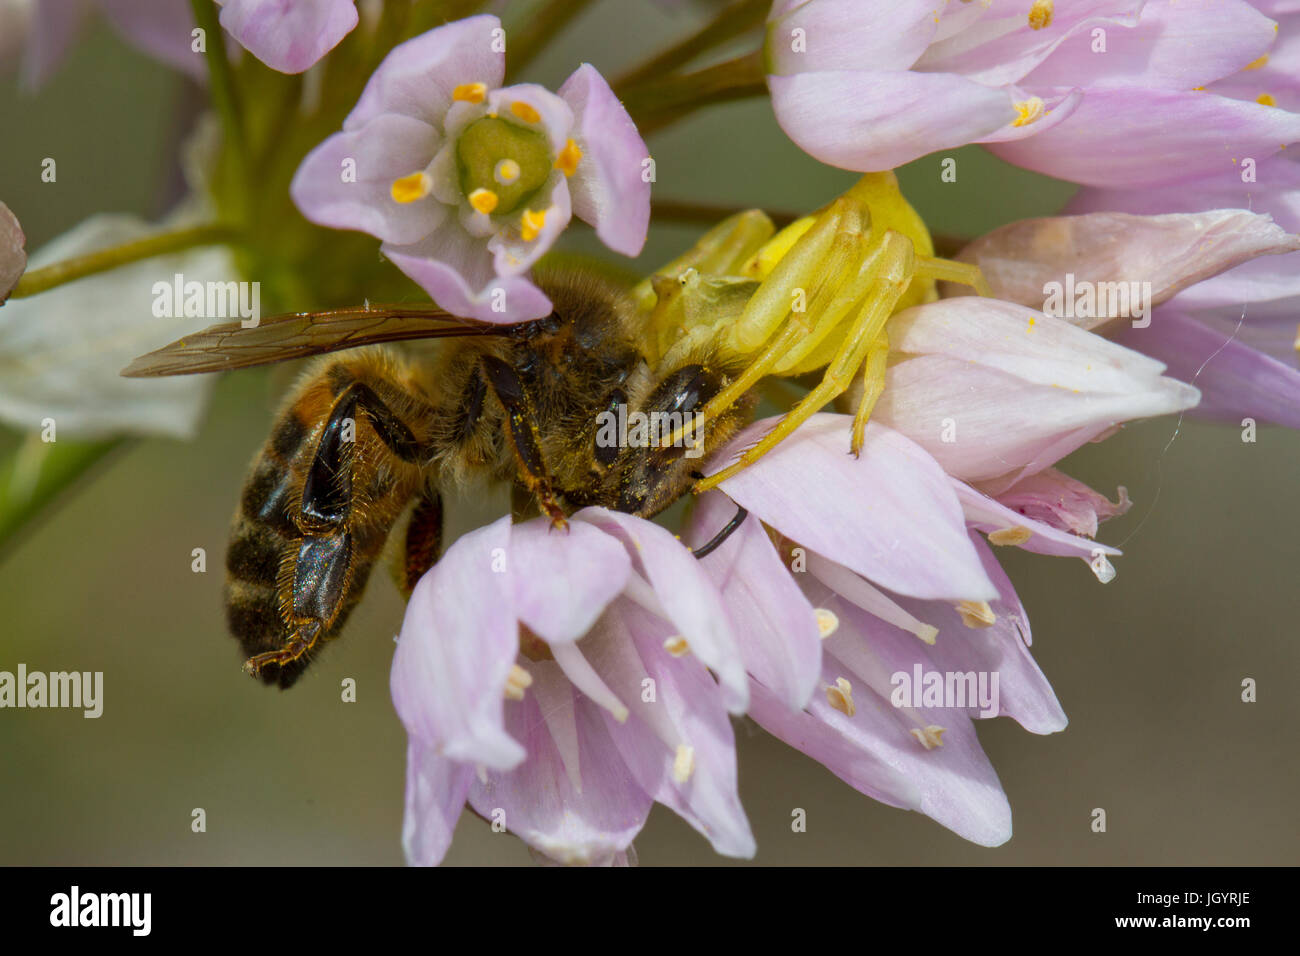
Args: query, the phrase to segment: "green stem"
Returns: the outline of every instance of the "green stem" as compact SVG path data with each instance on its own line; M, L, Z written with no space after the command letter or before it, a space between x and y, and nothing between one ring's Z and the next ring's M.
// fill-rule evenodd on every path
M210 81L210 92L214 106L221 120L225 136L224 151L232 163L236 187L232 192L240 198L239 221L245 221L243 196L249 183L247 132L233 72L226 49L223 31L219 23L217 7L211 0L191 0L196 23L204 32L206 39L206 57Z
M612 85L616 91L633 88L665 75L739 35L762 23L770 5L770 0L738 0L717 13L714 19L696 33L659 53L620 77Z
M664 128L703 106L766 94L767 90L761 49L691 73L669 77L628 90L623 94L623 102L643 137Z
M61 441L46 443L33 433L17 448L8 461L0 465L0 561L8 557L17 542L16 537L37 516L48 511L48 506L116 448L128 446L129 440L116 439L94 442Z
M133 262L198 246L235 242L240 234L228 226L213 224L148 237L59 262L24 274L10 296L15 299L34 295L87 276L110 270Z
M511 82L545 47L547 43L562 31L570 22L590 5L593 0L546 0L523 26L515 28L507 32L507 82Z

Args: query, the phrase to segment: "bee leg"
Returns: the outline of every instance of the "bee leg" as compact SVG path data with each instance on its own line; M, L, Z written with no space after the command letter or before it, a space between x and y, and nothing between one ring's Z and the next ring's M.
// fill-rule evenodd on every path
M748 511L742 506L738 505L736 513L725 526L707 542L698 548L692 549L692 555L697 559L702 559L711 553L731 536L744 522L748 516Z
M330 413L305 478L298 519L305 532L293 557L291 589L288 593L287 624L293 630L288 640L277 650L254 655L245 662L245 671L257 677L268 664L278 667L282 685L287 687L285 668L306 655L337 621L342 610L349 605L354 573L354 549L350 523L353 509L352 457L355 452L355 417L360 406L385 445L398 457L415 464L421 459L424 450L411 431L367 384L355 381L339 394Z
M528 491L535 495L542 511L551 518L553 526L563 528L567 526L566 516L559 504L541 453L535 415L526 393L514 369L503 361L493 356L483 356L483 367L488 384L505 411L508 425L506 435L518 464L521 482Z
M421 577L436 563L440 555L443 526L443 505L441 495L427 488L419 499L411 516L407 527L401 585L402 594L408 598Z

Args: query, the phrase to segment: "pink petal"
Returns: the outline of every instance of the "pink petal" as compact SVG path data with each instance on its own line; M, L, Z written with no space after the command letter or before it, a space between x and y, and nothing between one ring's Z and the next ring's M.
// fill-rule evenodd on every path
M606 246L626 256L638 256L648 235L651 184L643 177L645 160L650 154L631 118L599 72L589 64L583 64L561 86L559 94L570 106L574 115L574 138L583 154L569 183L574 213L595 228L597 235Z
M1068 121L1033 137L988 146L996 155L1017 165L1061 179L1096 186L1131 188L1199 177L1236 168L1242 157L1261 159L1300 139L1300 115L1269 107L1233 100L1206 92L1124 88L1090 91Z
M1025 85L1070 85L1096 89L1107 87L1135 87L1191 90L1237 72L1269 49L1276 37L1276 25L1243 0L1180 0L1176 3L1154 2L1142 6L1140 22L1132 28L1106 30L1106 52L1094 52L1091 31L1078 32L1059 47L1050 57L1024 79Z
M474 772L473 768L438 756L435 751L412 736L408 741L406 785L402 843L407 862L413 866L434 866L440 864L451 843L455 827L467 798Z
M477 813L490 820L500 817L509 831L552 860L567 865L600 863L627 849L643 826L654 800L639 786L621 758L594 703L575 696L565 677L554 663L542 661L527 664L534 683L525 693L524 700L507 704L507 731L523 742L529 758L512 770L489 772L486 782L472 781L468 800ZM542 704L552 708L559 697L566 697L576 717L576 751L571 759L580 766L576 774L571 774L543 715Z
M789 11L774 9L768 23L768 36L765 48L769 73L780 75L838 70L866 70L887 71L906 70L920 57L935 35L937 22L934 0L896 0L886 3L857 0L818 0L810 3L801 3Z
M692 654L718 675L726 706L733 713L743 713L747 702L747 682L744 663L720 594L700 564L673 534L661 526L634 516L599 508L586 508L574 514L574 522L589 522L619 539L633 558L635 568L649 583L659 603L663 618L671 623L690 645Z
M192 32L195 22L190 4L176 3L159 4L154 0L98 0L100 7L115 30L132 45L165 63L178 69L196 79L204 79L207 74L206 54L194 52ZM67 0L57 0L53 4L48 1L37 6L67 6Z
M240 44L273 69L290 74L301 73L316 63L357 26L358 16L354 0L226 0L222 0L220 23Z
M313 222L333 228L359 230L396 244L413 244L433 232L448 218L449 209L431 196L409 203L397 203L391 196L394 179L424 170L437 150L438 134L424 122L405 116L386 113L362 128L333 134L309 153L297 170L290 187L291 196L302 213Z
M1033 533L1028 539L1017 545L1027 551L1047 555L1078 557L1090 562L1099 553L1111 556L1121 554L1119 550L1092 540L1067 533L1052 525L1023 514L980 492L956 479L952 479L954 490L961 502L965 516L971 527L986 534L1016 528L1023 528Z
M721 594L748 673L773 692L787 706L797 710L804 706L815 687L820 671L821 643L814 610L805 598L767 536L760 521L751 517L712 553L699 561ZM685 537L690 546L698 548L712 538L735 515L736 505L720 492L708 492L700 499Z
M504 36L499 19L489 15L481 15L454 21L429 31L395 47L384 59L369 80L356 105L344 123L344 130L355 130L380 114L394 112L421 119L439 129L453 101L453 90L460 85L481 81L489 90L499 87L504 75L505 54L492 49Z
M975 83L962 77L944 73L863 71L820 72L767 78L778 123L801 149L823 162L846 169L872 171L890 169L937 150L955 147L987 137L1017 118L1009 92Z
M438 754L454 760L503 769L511 769L525 758L525 749L504 730L504 689L518 650L518 630L508 576L495 570L508 553L510 520L508 516L459 538L417 585L408 604L391 673L394 706L409 733Z
M0 304L3 304L21 277L26 267L25 236L18 220L4 203L0 202Z
M1044 308L1050 282L1059 285L1064 296L1067 273L1073 277L1071 288L1082 289L1082 283L1150 283L1150 305L1165 301L1185 288L1253 258L1300 249L1300 237L1289 235L1266 217L1237 209L1221 209L1209 212L1146 216L1115 212L1021 220L996 229L969 244L958 257L980 267L998 298L1038 309ZM1072 323L1090 329L1115 316L1071 318Z
M509 324L548 316L553 309L549 298L525 276L497 276L493 270L492 260L484 243L474 239L457 227L442 229L417 243L403 246L383 245L380 250L400 269L423 287L437 304L452 314L494 323Z
M519 276L533 266L541 256L547 252L571 220L570 198L566 181L562 173L555 171L548 184L540 190L538 198L549 194L549 202L530 203L531 209L545 213L543 227L532 240L525 241L513 226L503 230L488 241L487 248L493 255L493 267L496 274L505 277Z
M510 565L508 569L518 618L546 642L572 642L586 634L606 607L623 589L631 570L631 561L619 540L584 522L572 521L566 530L553 528L549 518L539 518L513 526L510 541Z
M1041 521L1067 533L1095 538L1100 520L1123 514L1131 507L1124 488L1120 487L1119 502L1112 504L1104 495L1052 467L1036 474L1025 477L1004 490L987 492L997 498L1000 503L1017 512Z
M848 567L892 591L924 598L985 599L996 595L967 538L959 506L943 470L913 442L875 422L869 424L860 459L850 456L851 416L817 414L757 462L722 483L720 488L753 514L795 542ZM711 460L705 472L718 471L776 421L771 419L754 424Z

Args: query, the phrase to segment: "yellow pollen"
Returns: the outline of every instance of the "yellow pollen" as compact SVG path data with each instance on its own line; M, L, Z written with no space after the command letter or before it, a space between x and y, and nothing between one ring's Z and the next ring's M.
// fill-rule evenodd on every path
M457 85L453 91L453 101L476 103L482 103L486 97L487 85L479 81Z
M1021 127L1031 124L1043 116L1045 112L1045 103L1040 97L1034 96L1027 100L1013 104L1019 116L1011 125L1015 127Z
M1274 97L1267 93L1262 93L1256 98L1256 102L1263 106L1276 107L1276 101Z
M541 118L537 110L527 103L520 101L516 101L510 104L511 113L521 120L527 123L534 124L539 122Z
M1270 58L1268 53L1265 53L1258 58L1242 68L1245 71L1251 71L1260 69L1268 63Z
M680 744L676 749L672 771L674 781L680 784L686 783L693 773L695 753L694 748L685 744Z
M1028 528L1023 526L1015 526L1008 528L996 530L988 534L988 540L991 544L1001 546L1017 546L1026 542L1033 536L1033 532Z
M478 188L469 194L468 201L476 211L485 215L489 214L498 206L499 198L495 192L484 188Z
M399 203L405 204L417 201L427 196L432 188L432 178L423 170L398 179L393 182L390 191L393 200Z
M665 640L663 645L666 651L671 655L675 657L681 657L687 654L690 650L689 645L685 638L680 635L676 635Z
M578 164L582 157L583 153L574 140L570 137L559 154L554 164L555 168L559 169L568 177L573 175L576 171Z
M956 608L967 628L984 628L992 626L997 620L996 616L987 602L960 601Z
M493 175L496 182L504 186L512 185L518 180L521 174L521 167L517 161L507 158L501 160L495 165Z
M840 676L836 681L836 686L827 686L825 693L830 706L850 717L855 716L856 708L852 698L852 688L850 682Z
M818 608L814 611L820 636L823 640L833 635L837 630L839 626L839 619L830 609Z
M946 732L946 728L935 725L929 725L924 728L914 728L909 731L927 751L942 746L942 734Z
M1035 0L1028 14L1028 23L1032 30L1039 30L1051 25L1054 13L1054 5L1053 0Z
M523 668L515 663L507 677L504 692L506 698L511 700L520 701L524 699L524 692L533 682L531 675Z
M536 211L526 209L523 213L521 219L521 236L524 241L530 242L536 239L545 225L546 210Z

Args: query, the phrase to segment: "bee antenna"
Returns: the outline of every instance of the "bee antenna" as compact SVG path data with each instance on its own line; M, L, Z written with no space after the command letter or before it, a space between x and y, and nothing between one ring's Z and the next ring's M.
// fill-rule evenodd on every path
M718 547L740 527L748 516L747 510L738 504L736 513L732 518L716 535L702 546L696 549L692 549L693 556L698 559L702 559L712 552Z

